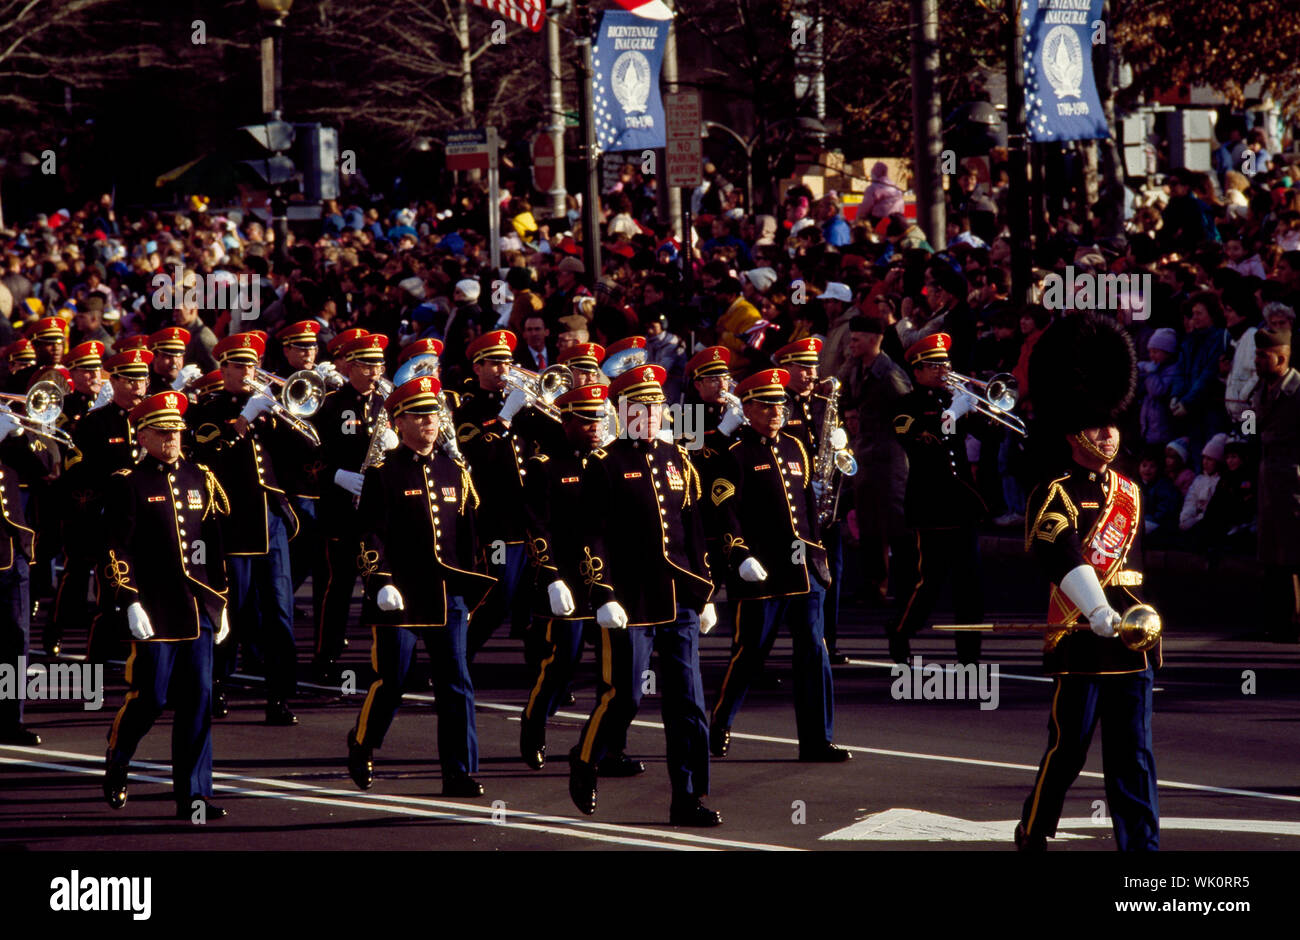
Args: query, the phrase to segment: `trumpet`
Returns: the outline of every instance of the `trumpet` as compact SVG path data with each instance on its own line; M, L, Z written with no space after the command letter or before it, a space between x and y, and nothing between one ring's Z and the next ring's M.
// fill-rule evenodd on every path
M945 384L956 393L961 392L971 396L975 401L974 410L1010 429L1021 436L1027 436L1026 426L1019 417L1011 413L1019 398L1018 383L1014 376L1008 373L995 374L988 382L949 371L944 376Z
M0 395L0 409L14 417L25 431L39 437L44 437L68 448L76 447L69 434L53 426L62 412L64 395L63 389L57 382L42 379L34 383L25 395L6 393ZM22 402L25 413L20 415L11 408L9 402Z
M305 437L315 446L320 446L321 441L315 427L306 419L317 412L325 395L325 385L320 376L313 370L300 370L284 379L257 368L253 378L245 379L245 385L253 392L267 397L272 403L272 411L292 428ZM281 398L277 398L273 386L279 386Z
M1146 651L1152 649L1161 639L1163 632L1163 620L1153 607L1143 604L1135 604L1126 610L1116 630L1116 635L1127 648L1136 651ZM1060 631L1091 630L1089 623L1073 624L1014 623L987 623L979 624L945 625L935 626L933 629L950 632L1013 632L1055 633Z
M575 378L569 367L559 364L549 366L539 374L511 364L502 378L508 391L520 391L524 394L527 404L546 416L558 422L562 420L560 412L554 404L555 400L575 386Z

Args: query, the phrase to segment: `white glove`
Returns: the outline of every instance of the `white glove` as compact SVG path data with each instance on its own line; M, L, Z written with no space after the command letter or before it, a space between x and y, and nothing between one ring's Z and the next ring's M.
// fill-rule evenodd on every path
M382 448L386 453L395 449L400 445L400 440L396 432L389 428L384 428L380 436L380 442Z
M618 602L612 601L601 606L596 613L596 618L599 626L605 629L625 629L628 624L628 617L626 612Z
M380 610L388 612L399 610L404 610L404 600L399 590L394 585L386 585L380 589L377 595L377 604Z
M1187 416L1187 409L1185 405L1176 398L1171 398L1170 403L1170 411L1173 416L1181 418Z
M718 430L725 435L730 435L740 427L744 422L744 417L743 412L735 409L729 408L724 414L719 423Z
M6 411L0 410L0 438L11 436L17 436L21 434L23 430L23 426L14 415Z
M177 377L172 383L171 387L175 390L180 390L192 381L200 377L203 373L201 368L196 364L191 363L183 366L179 372Z
M1060 585L1062 591L1073 604L1088 617L1093 632L1100 636L1109 637L1116 635L1114 627L1123 619L1108 603L1094 568L1090 565L1084 564L1073 569L1062 578Z
M713 603L707 603L701 612L699 617L700 625L700 631L702 635L707 635L717 623L717 613Z
M569 617L576 611L576 606L570 590L562 579L553 582L548 586L547 591L551 612L555 617Z
M139 602L134 602L127 608L127 617L129 632L135 640L144 641L154 637L154 632L148 614Z
M213 642L218 645L225 641L229 635L230 631L227 608L223 606L219 625Z
M500 419L508 424L513 418L527 403L527 398L524 392L520 389L516 388L507 396L499 413Z
M949 408L944 411L944 418L951 416L954 421L969 413L975 409L977 402L975 398L964 390L959 389L954 392L953 401Z
M830 445L833 450L838 451L845 449L848 444L848 436L846 430L842 427L837 427L832 432L830 439Z
M320 377L324 380L327 388L334 388L341 387L345 381L333 363L327 361L316 365L315 370Z
M340 469L335 472L334 479L335 483L356 497L361 495L365 475Z
M767 580L768 574L761 564L755 558L751 557L744 560L739 567L739 574L741 579L747 582L759 582Z
M266 396L259 394L253 394L243 408L240 415L245 421L251 423L260 415L271 410L274 402Z

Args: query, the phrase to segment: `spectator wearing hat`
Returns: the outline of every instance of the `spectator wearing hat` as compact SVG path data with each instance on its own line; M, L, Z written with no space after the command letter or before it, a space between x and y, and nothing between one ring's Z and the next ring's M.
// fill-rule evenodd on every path
M577 258L566 254L561 257L554 270L554 287L550 290L545 299L544 312L548 323L553 323L572 312L574 297L590 297L591 293L583 282L586 272L583 262Z
M1260 440L1260 462L1258 496L1258 558L1265 567L1267 630L1274 639L1290 642L1300 640L1300 372L1291 365L1292 332L1269 327L1255 333L1256 362L1260 380L1252 399Z
M647 362L661 366L665 371L664 390L669 402L679 402L682 398L688 352L685 340L670 331L668 319L661 305L652 304L643 308L640 321L646 341ZM647 296L651 292L647 286Z
M113 337L103 326L103 317L106 305L104 295L92 292L81 301L73 317L73 327L69 334L67 342L71 347L92 339L103 344L108 355L113 352Z
M743 296L740 281L736 278L728 276L719 281L713 291L722 312L716 323L717 342L732 352L734 367L742 371L746 363L748 350L744 337L745 333L761 319L759 311Z
M1189 452L1187 438L1179 438L1168 442L1165 446L1165 474L1179 491L1181 507L1181 500L1186 494L1195 476L1195 472L1188 467Z
M226 494L210 469L181 457L181 439L188 402L182 393L170 391L145 399L131 411L130 422L146 455L139 464L114 476L106 499L110 584L116 604L124 606L132 647L128 677L131 687L109 733L103 791L110 808L121 809L127 801L128 766L137 746L167 704L175 710L172 733L173 796L177 818L206 822L226 816L225 810L212 804L212 733L213 647L224 642L230 633L221 520L230 509Z
M895 548L894 557L898 558L906 535L903 517L903 499L908 476L907 456L894 430L894 418L904 397L913 389L906 372L882 350L884 324L877 318L858 316L851 320L847 340L849 356L837 375L841 383L840 407L844 413L857 412L857 429L850 441L860 468L852 483L847 504L856 506L861 545L862 586L867 603L878 604L884 600L889 580L891 546Z
M1152 335L1147 344L1148 359L1138 363L1142 383L1143 395L1139 416L1142 439L1146 444L1161 444L1172 436L1169 403L1177 366L1178 346L1177 333L1171 328L1158 328Z
M844 364L851 357L848 351L848 337L850 320L864 312L853 302L853 295L848 285L838 282L829 282L817 298L825 317L826 329L826 340L823 353L822 370L826 375L837 375Z
M1193 545L1202 550L1206 547L1204 535L1199 527L1220 479L1219 470L1223 460L1226 434L1217 434L1208 441L1201 453L1201 472L1196 475L1184 498L1179 518L1179 527Z
M248 385L265 352L265 340L258 332L232 333L213 348L223 376L223 388L187 410L191 453L197 461L211 468L229 497L231 511L223 519L223 541L228 563L230 620L233 634L229 647L218 653L215 674L219 683L234 673L236 644L243 646L245 671L265 671L266 723L277 727L298 724L287 700L296 692L296 651L293 632L293 607L289 542L298 532L298 522L275 472L288 436L296 433L273 413L273 401L265 395L252 393ZM214 692L214 715L221 717L224 710L223 692ZM260 651L262 663L254 661L252 649Z
M1138 483L1141 489L1144 513L1143 526L1144 545L1149 548L1169 547L1177 536L1179 517L1184 498L1173 482L1163 471L1164 459L1162 449L1157 445L1147 445L1140 455Z

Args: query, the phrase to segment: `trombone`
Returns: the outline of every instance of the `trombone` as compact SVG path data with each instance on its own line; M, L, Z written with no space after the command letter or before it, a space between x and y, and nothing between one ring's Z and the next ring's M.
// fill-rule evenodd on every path
M320 375L312 370L299 370L285 379L257 368L253 378L245 379L245 385L253 392L267 397L272 403L272 411L292 428L305 437L315 446L320 446L321 440L314 426L306 419L318 411L325 395L325 384ZM281 398L277 398L273 390L273 386L279 386Z
M955 392L963 392L975 400L974 410L1010 429L1021 436L1027 436L1026 426L1019 417L1011 413L1019 398L1018 383L1014 376L1008 373L1000 373L985 381L950 371L944 375L944 383Z
M511 364L502 378L508 391L520 391L524 394L527 404L554 421L560 422L562 417L554 402L563 394L575 387L575 378L571 369L563 364L556 364L548 367L539 374Z
M0 394L0 409L12 415L23 429L31 434L52 440L65 447L74 448L74 442L66 432L54 426L63 409L64 392L59 383L44 379L34 383L25 395L9 393ZM10 402L23 402L25 414L18 414L10 406Z

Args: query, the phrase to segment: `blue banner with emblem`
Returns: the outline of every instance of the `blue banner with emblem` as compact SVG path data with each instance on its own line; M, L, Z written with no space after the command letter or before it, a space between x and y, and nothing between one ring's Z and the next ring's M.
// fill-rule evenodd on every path
M1110 135L1095 84L1092 63L1094 35L1098 42L1107 41L1101 21L1103 0L1021 0L1027 129L1031 141L1046 142L1106 138Z
M612 152L664 148L666 144L664 111L659 86L660 71L670 22L644 19L626 11L605 11L593 41L594 103L597 143L602 152Z

